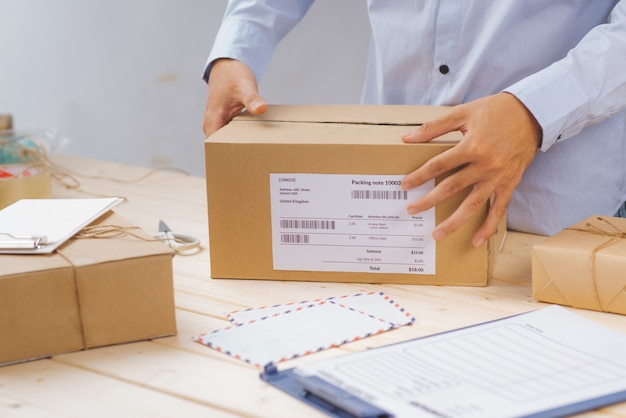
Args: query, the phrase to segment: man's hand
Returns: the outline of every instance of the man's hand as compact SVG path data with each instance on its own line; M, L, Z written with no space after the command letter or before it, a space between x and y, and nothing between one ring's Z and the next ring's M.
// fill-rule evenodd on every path
M423 197L409 204L407 209L411 215L428 209L449 197L471 186L471 191L456 211L432 231L433 239L441 239L455 231L482 207L493 193L494 198L487 217L472 239L472 244L477 247L483 244L496 230L499 222L505 214L513 192L541 143L542 131L536 119L516 97L508 93L500 93L454 107L446 116L426 123L402 137L403 141L411 143L423 143L449 132L457 130L463 132L464 138L451 149L433 158L403 179L402 188L408 190L443 174L457 170L443 180L431 191Z
M208 96L205 110L203 127L206 138L228 123L245 107L251 114L260 114L265 112L268 106L264 99L258 95L258 86L253 72L244 64L240 61L229 59L218 59L212 65L208 83Z

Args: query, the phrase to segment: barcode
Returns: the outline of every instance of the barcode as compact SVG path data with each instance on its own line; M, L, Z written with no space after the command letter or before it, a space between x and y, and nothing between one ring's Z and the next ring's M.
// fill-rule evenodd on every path
M352 190L351 195L352 199L364 199L387 200L408 200L408 192L399 190Z
M336 222L333 220L321 220L299 219L280 219L280 227L284 229L313 229L328 230L332 230L336 229Z
M310 241L310 236L307 234L281 234L281 243L292 244L308 244Z

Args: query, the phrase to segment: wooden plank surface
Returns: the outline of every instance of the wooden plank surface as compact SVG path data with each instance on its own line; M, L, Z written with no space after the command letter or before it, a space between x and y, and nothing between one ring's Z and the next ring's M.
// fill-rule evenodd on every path
M54 156L56 177L64 180L53 187L53 197L121 196L127 199L114 210L150 234L158 233L158 222L162 219L176 232L200 237L203 249L191 255L176 255L173 260L175 273L174 282L178 332L176 336L61 355L52 358L0 368L0 417L137 417L142 416L233 417L319 417L325 416L261 381L258 369L194 342L192 336L223 327L227 324L225 313L243 308L382 290L409 310L419 320L416 324L285 363L283 368L347 352L356 351L491 320L545 306L531 298L530 252L532 245L543 237L509 232L497 261L494 277L486 288L233 280L215 280L210 278L205 186L203 179L168 170L152 171L137 167L66 156ZM626 333L626 316L576 310L581 315ZM589 413L584 416L611 417L626 417L626 403Z

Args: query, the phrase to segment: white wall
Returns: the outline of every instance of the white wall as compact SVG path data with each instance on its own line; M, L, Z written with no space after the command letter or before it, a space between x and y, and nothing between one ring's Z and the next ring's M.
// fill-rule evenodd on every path
M168 165L179 167L198 175L204 175L202 120L206 89L201 77L204 63L226 6L226 0L0 0L0 113L12 113L16 128L25 130L54 126L71 141L62 151L70 154L153 167ZM369 33L364 0L318 0L304 20L281 44L260 86L261 94L271 103L355 103L359 100Z

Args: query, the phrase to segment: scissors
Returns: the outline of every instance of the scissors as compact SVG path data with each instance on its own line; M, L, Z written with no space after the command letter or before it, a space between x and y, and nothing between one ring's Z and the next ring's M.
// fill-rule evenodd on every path
M160 220L159 223L159 233L153 237L160 240L178 253L193 249L200 248L200 240L193 236L175 233L172 232L170 228L166 225L164 221Z

